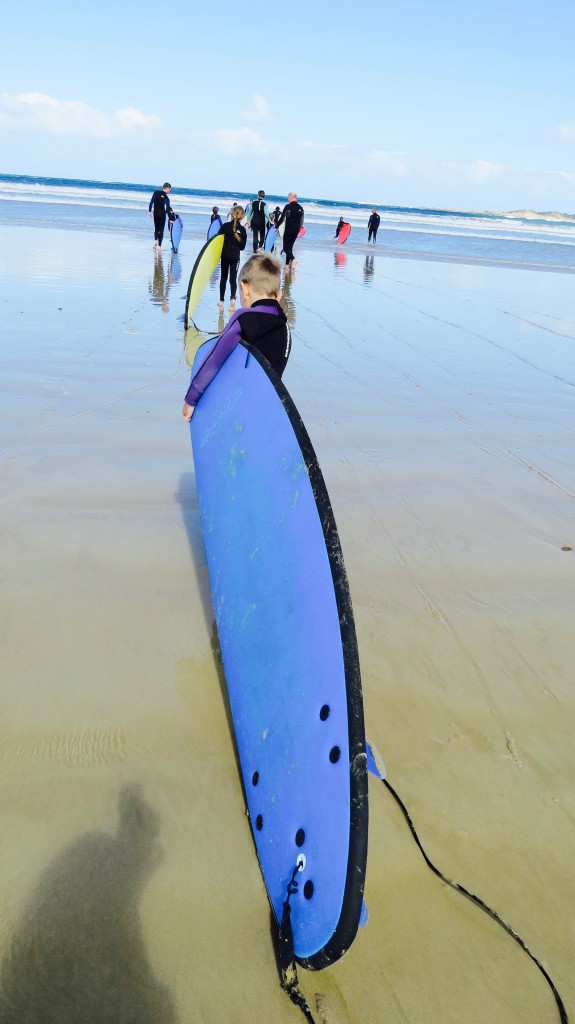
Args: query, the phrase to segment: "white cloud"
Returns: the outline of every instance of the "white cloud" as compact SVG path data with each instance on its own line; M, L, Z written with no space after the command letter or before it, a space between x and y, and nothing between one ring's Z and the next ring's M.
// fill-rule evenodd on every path
M31 92L18 95L0 94L0 124L4 127L26 132L57 136L79 136L97 139L115 139L127 136L137 136L149 138L157 135L162 125L160 118L153 114L147 115L135 108L125 108L110 114L103 113L78 100L61 101L41 93Z
M267 99L260 94L256 93L252 95L253 108L250 110L241 110L241 116L246 120L256 122L263 122L274 123L275 119L272 114Z
M575 144L575 125L563 123L554 127L551 134L552 141L570 145Z
M256 132L249 128L244 127L239 129L222 129L213 133L216 141L222 154L226 156L238 156L256 153L262 153L264 149L260 135Z

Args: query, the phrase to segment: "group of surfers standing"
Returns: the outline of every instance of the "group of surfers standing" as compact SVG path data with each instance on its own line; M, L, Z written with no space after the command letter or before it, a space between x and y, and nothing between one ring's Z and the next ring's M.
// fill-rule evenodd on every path
M272 226L278 229L285 224L282 242L286 274L293 272L297 264L293 251L293 246L304 222L304 209L298 202L296 193L292 192L288 194L288 201L282 212L278 206L271 214L265 199L265 191L259 190L256 198L244 207L234 202L228 214L228 219L223 223L218 207L212 207L211 224L217 219L220 223L219 234L224 235L224 240L221 261L219 309L223 309L225 293L229 276L231 297L230 304L231 312L235 309L237 286L237 275L241 252L245 249L247 242L247 231L242 222L246 219L252 233L254 254L263 249L266 231Z

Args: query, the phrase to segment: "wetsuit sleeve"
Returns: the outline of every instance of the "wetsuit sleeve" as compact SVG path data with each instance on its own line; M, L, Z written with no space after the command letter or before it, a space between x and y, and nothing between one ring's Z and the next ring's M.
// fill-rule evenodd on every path
M154 205L154 201L155 193L153 193L149 204L149 212L151 212Z
M241 240L238 244L242 252L245 248L247 240L247 233L245 227L242 225L238 225L238 233L240 234Z
M221 335L193 378L184 400L188 405L195 406L199 399L216 375L223 364L239 342L241 336L240 317L231 321Z
M276 222L276 227L279 227L284 221L286 217L286 214L288 210L288 205L286 205L283 210L279 218Z

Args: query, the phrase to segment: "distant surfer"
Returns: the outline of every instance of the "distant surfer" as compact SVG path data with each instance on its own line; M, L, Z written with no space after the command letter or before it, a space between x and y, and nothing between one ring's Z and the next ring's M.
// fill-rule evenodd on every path
M231 296L230 301L230 310L234 311L235 307L237 284L237 275L241 253L245 248L247 240L247 233L241 222L245 215L244 208L235 204L231 212L231 220L222 225L218 234L223 234L224 240L221 259L220 282L220 300L218 304L219 308L223 309L225 292L229 274Z
M154 224L154 248L161 249L166 222L167 217L170 215L171 210L169 198L169 193L172 187L169 182L165 182L161 190L154 191L149 204L149 217L153 216Z
M380 224L380 217L377 212L377 209L374 207L368 221L368 242L371 242L373 235L373 243L376 243L377 232Z
M263 247L265 231L270 219L267 204L265 201L265 191L259 190L256 199L251 202L250 208L247 214L248 222L250 224L253 236L253 253Z
M335 234L336 239L339 235L341 230L344 226L346 222L345 222L343 217L340 217L340 218L336 227Z
M219 212L219 207L215 206L212 209L212 213L210 219L210 226L215 220L219 221L220 228L223 224L221 216Z
M304 210L297 200L297 194L291 191L288 195L288 202L281 213L279 218L276 222L277 229L285 221L283 240L283 251L285 255L285 271L288 272L295 269L297 262L294 257L293 252L293 246L304 221Z
M283 374L291 349L291 336L286 316L280 304L281 294L281 267L279 261L265 253L257 253L245 262L240 274L240 295L242 308L233 314L221 335L193 378L185 398L182 413L185 420L189 421L199 400L225 361L241 340L248 347L253 346L265 357L279 376Z

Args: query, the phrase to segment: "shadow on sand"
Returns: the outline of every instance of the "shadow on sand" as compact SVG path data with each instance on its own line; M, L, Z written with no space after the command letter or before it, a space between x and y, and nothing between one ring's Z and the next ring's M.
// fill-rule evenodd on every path
M0 1024L176 1024L175 1004L169 990L155 978L147 957L138 908L145 885L162 860L158 842L159 820L156 812L143 800L138 786L123 787L119 799L119 825L115 835L95 831L87 833L63 849L44 871L13 936L0 971Z

